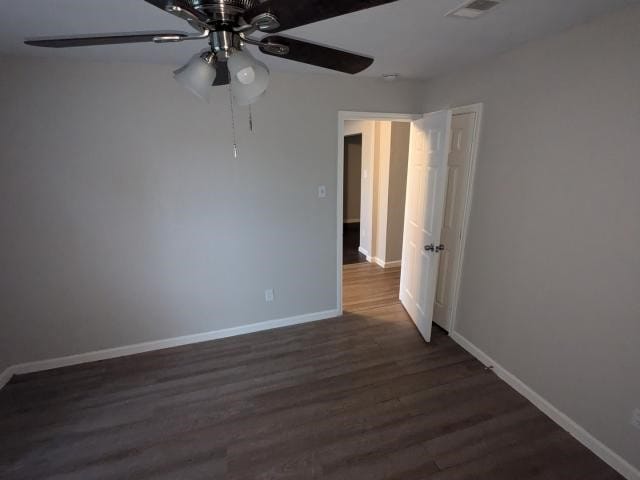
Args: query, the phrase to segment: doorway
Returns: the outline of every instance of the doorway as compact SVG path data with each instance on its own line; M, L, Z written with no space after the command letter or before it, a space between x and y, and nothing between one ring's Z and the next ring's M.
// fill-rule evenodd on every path
M362 133L347 135L344 138L344 182L343 205L343 265L353 264L366 262L366 256L359 251L360 245L360 232L362 168Z
M398 302L398 286L401 258L403 232L404 204L406 197L406 170L408 161L410 121L416 116L400 114L362 114L350 112L341 112L339 120L340 155L339 160L338 217L339 267L338 278L340 306L351 312L356 308L371 304L371 297L377 297L379 302L387 301L391 298ZM343 269L347 284L357 283L357 288L343 292ZM349 297L343 304L344 294Z
M385 268L400 266L402 249L404 209L405 205L410 124L406 121L372 119L348 120L344 121L343 186L343 264L370 262Z
M455 329L455 319L475 170L482 109L482 105L478 104L421 116L341 112L339 116L339 187L338 290L339 307L343 307L343 271L348 284L344 295L351 296L355 277L357 288L373 298L377 295L394 295L403 305L426 341L430 341L431 327L433 322L450 332ZM401 208L402 214L398 216L398 205L389 203L388 191L375 191L376 176L379 172L376 162L367 160L375 157L375 151L388 151L388 145L377 137L375 143L367 142L367 135L375 135L377 122L381 125L391 125L395 122L403 122L405 128L410 131L408 143L408 160L403 175L406 179ZM373 122L359 133L360 147L361 205L360 212L359 251L368 263L354 266L342 265L343 219L350 219L346 212L344 183L348 178L345 162L349 155L347 144L354 139L348 138L356 122ZM386 216L387 224L400 221L402 226L400 239L401 261L389 261L379 258L387 243L380 241L380 223L375 219L373 209L380 208L388 214L390 208L395 210L391 216ZM385 278L385 292L368 291L375 287L375 279ZM390 175L389 163L382 162L383 174ZM352 298L345 298L345 308L354 306ZM368 151L367 143L373 145L374 152ZM372 212L366 208L370 200ZM397 282L389 277L398 276Z

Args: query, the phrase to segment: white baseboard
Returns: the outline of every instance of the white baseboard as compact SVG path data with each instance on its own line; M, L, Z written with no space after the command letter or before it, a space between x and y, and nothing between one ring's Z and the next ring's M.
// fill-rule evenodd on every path
M366 261L370 263L373 263L375 260L375 258L371 256L367 250L361 247L358 248L359 253L360 253L366 257Z
M2 389L10 380L13 375L12 367L9 367L0 373L0 389Z
M401 266L401 261L394 261L386 262L376 257L371 256L367 250L360 246L358 249L359 253L360 253L366 257L367 262L371 263L375 263L383 268L388 268L397 267Z
M336 317L340 314L338 309L325 311L257 323L191 335L141 343L51 359L37 361L10 366L0 374L0 388L10 381L12 376L80 364L126 356L174 347L203 342L278 328L312 322Z
M360 219L344 219L343 222L345 224L347 224L360 223Z
M486 366L490 366L495 373L503 380L532 403L540 410L584 445L624 477L629 480L640 480L640 471L609 448L569 417L558 409L518 378L457 332L451 332L451 338Z
M400 267L401 265L401 261L392 261L386 262L376 257L374 260L376 264L383 268L387 268Z

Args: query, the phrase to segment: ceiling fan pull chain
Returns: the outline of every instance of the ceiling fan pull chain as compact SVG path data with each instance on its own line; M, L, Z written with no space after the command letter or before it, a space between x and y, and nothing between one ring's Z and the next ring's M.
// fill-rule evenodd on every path
M237 141L235 121L234 115L233 98L232 90L230 84L228 87L230 105L231 121L232 128L233 146L233 152L234 158L238 159L238 152Z
M250 131L253 132L253 123L252 112L252 108L250 104L249 106L249 121Z

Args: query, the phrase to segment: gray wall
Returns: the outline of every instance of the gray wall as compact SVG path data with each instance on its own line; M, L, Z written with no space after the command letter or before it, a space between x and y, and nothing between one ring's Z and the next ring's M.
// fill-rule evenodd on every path
M170 67L127 64L97 64L0 58L0 282L1 300L0 370L7 365L248 324L336 308L336 206L337 116L339 109L411 112L420 108L418 84L386 84L382 81L341 76L274 74L267 95L253 109L255 133L249 133L247 109L239 109L237 120L240 158L233 158L227 89L216 89L211 105L204 105L174 82ZM275 303L265 304L264 289L275 288ZM327 199L317 199L317 185L327 185Z
M640 299L640 61L640 8L632 8L550 39L525 46L486 64L428 83L424 111L480 102L486 107L464 269L458 321L456 330L635 466L640 468L640 432L630 426L632 408L640 407Z
M362 151L362 136L359 135L345 137L344 174L344 181L343 216L344 220L360 220L361 202L361 191Z

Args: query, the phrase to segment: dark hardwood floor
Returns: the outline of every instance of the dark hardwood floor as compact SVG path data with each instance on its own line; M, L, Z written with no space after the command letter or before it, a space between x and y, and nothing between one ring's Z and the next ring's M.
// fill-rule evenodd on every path
M397 299L399 269L384 270L369 264L345 266L345 316L334 319L140 355L16 377L0 393L0 479L13 479L190 479L265 480L270 479L457 480L468 479L515 480L620 479L618 475L441 332L435 332L432 343L424 344Z
M363 254L359 252L360 240L360 223L345 224L343 226L343 265L366 262L366 258Z

